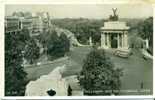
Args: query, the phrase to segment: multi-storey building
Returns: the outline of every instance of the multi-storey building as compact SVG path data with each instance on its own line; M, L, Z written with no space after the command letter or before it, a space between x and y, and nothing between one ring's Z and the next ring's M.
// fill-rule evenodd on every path
M8 32L12 32L19 31L21 29L20 25L20 21L18 17L8 16L6 17L5 18L5 31Z
M38 33L42 32L42 22L38 16L33 16L32 19L32 23L33 31L34 33Z
M50 25L50 18L48 13L42 12L44 13L38 13L31 17L25 18L25 17L9 16L5 17L5 30L8 31L13 31L17 30L15 31L19 30L18 31L23 29L27 29L31 32L29 33L35 34L39 34L43 32L44 31L48 30Z
M48 29L49 29L51 23L50 22L50 17L48 13L49 12L41 12L36 14L38 15L36 16L39 16L42 22L42 26L43 30L44 31Z
M32 18L26 18L22 17L18 19L20 19L20 27L21 29L25 29L32 30L33 29L32 24Z

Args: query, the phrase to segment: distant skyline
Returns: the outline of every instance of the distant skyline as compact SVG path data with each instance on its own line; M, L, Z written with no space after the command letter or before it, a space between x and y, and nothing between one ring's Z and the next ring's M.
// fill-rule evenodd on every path
M109 16L109 15L113 14L112 9L113 8L117 8L117 13L119 16L119 18L146 18L152 16L153 16L153 10L152 6L144 4L139 5L119 4L120 5L114 4L116 5L108 4L105 5L101 4L96 4L98 5L92 4L61 4L57 5L55 4L53 5L6 5L5 12L6 16L8 16L12 14L14 12L22 11L23 12L30 12L34 13L39 12L49 12L51 18L90 18L97 19L108 18Z

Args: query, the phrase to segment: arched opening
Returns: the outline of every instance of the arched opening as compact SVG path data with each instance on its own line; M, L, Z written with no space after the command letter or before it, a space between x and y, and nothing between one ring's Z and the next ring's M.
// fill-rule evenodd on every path
M118 43L117 45L118 41L117 38L117 34L112 33L111 36L111 48L117 48L118 47Z

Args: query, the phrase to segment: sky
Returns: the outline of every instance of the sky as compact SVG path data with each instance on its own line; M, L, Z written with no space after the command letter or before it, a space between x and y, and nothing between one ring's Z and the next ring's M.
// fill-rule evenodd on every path
M22 11L24 12L28 11L33 13L38 12L49 12L50 16L53 18L81 18L79 17L86 18L91 18L95 19L108 18L109 16L109 15L113 14L112 9L113 8L117 8L117 12L116 12L119 16L119 18L145 18L149 17L153 15L153 10L151 6L149 5L143 4L139 5L123 4L116 5L118 4L95 4L62 4L38 5L23 5L19 4L21 5L6 5L5 8L5 12L6 16L10 15L14 12Z

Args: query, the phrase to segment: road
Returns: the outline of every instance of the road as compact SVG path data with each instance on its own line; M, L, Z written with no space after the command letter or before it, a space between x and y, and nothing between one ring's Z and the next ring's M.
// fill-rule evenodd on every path
M63 61L59 62L43 65L35 65L31 67L27 68L25 68L25 70L28 74L27 76L29 80L35 80L41 76L41 75L45 75L52 71L55 68L59 66L66 65L67 67L67 69L65 73L63 73L64 78L66 76L68 76L73 75L78 73L82 68L83 60L84 60L86 55L90 52L91 49L88 47L75 47L72 52L71 50L69 54L68 53L69 59L61 60ZM43 59L45 58L44 56Z
M146 89L151 91L148 93L139 93L144 95L152 93L153 83L153 61L151 60L144 60L146 59L142 58L142 54L137 50L133 50L133 55L132 55L128 58L122 58L109 54L107 54L110 58L116 67L121 68L123 68L123 72L124 74L122 78L121 79L122 84L121 86L121 90L140 90L141 88ZM90 52L91 48L89 47L75 47L72 52L71 50L69 54L69 59L64 60L58 63L50 64L42 66L39 66L31 68L25 68L25 69L28 74L28 78L31 80L37 79L38 78L42 75L48 74L50 72L55 68L58 66L62 66L62 65L66 64L67 68L66 72L63 75L63 77L73 75L78 73L82 69L83 61L88 53ZM125 95L129 94L133 95L133 93L126 93L121 93L121 95ZM140 94L138 93L134 93L135 94Z

